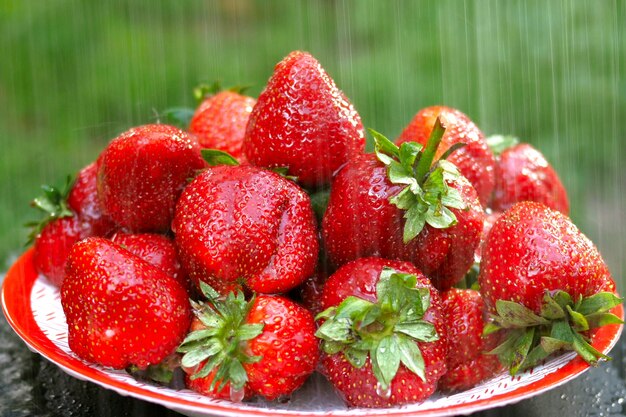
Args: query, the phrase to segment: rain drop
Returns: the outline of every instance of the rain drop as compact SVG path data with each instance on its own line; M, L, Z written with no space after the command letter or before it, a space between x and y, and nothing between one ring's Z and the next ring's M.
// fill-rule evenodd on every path
M376 386L376 394L382 398L387 399L391 396L391 388L390 384L385 390L383 386L379 381Z

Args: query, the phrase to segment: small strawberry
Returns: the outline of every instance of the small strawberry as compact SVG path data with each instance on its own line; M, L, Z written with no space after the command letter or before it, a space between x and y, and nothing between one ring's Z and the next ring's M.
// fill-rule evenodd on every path
M163 235L149 233L137 234L131 234L122 232L118 232L111 237L111 240L174 278L182 284L186 289L191 290L192 286L178 259L176 248L173 241L167 237Z
M430 396L435 390L439 379L446 371L447 341L439 294L426 277L410 263L373 258L363 258L344 265L330 276L323 289L322 302L325 310L317 316L323 322L315 335L322 340L322 366L324 374L341 394L349 406L373 408L420 402Z
M622 301L611 291L614 287L610 273L600 254L591 241L578 230L568 217L538 202L521 202L514 205L500 216L491 229L484 247L479 282L485 304L492 316L492 322L485 330L485 334L504 329L506 340L491 352L498 355L502 363L509 368L512 374L535 365L552 353L561 350L574 350L588 362L594 364L607 357L591 346L589 336L593 335L593 328L622 321L608 311Z
M240 400L257 394L269 400L289 395L303 384L316 368L319 354L313 316L304 308L284 297L275 295L259 295L247 302L242 292L228 294L224 300L218 299L219 294L203 282L201 288L208 301L204 303L194 303L195 314L201 323L186 338L177 351L184 353L182 364L184 368L197 370L188 379L190 387L212 397Z
M336 175L333 182L329 201L322 224L322 232L326 249L332 263L337 266L364 256L376 256L410 261L432 280L435 287L442 290L450 287L462 278L473 262L475 248L479 243L485 215L473 187L458 171L454 166L445 160L446 152L436 163L432 163L444 131L443 127L438 123L426 148L412 142L407 142L398 147L378 133L373 132L376 143L376 154L363 155L347 163Z
M96 173L95 164L93 163L81 170L73 181L69 178L64 190L44 185L44 194L33 201L33 206L46 213L45 218L38 222L34 222L30 224L33 228L30 238L34 243L34 262L36 269L55 285L60 286L65 275L65 266L68 254L73 244L82 239L91 236L106 236L114 230L115 225L103 212L98 202L96 187Z
M225 294L234 287L244 284L253 291L265 293L285 292L297 286L314 273L318 252L316 223L309 198L297 185L273 172L252 166L234 166L222 165L210 168L196 177L184 191L177 205L175 217L172 224L180 259L185 269L196 284L203 281Z
M518 144L509 137L494 136L487 139L492 143L500 143L504 140L510 140L509 147L504 149L498 156L496 168L496 179L494 192L491 202L491 206L494 210L503 211L511 207L514 203L522 201L534 201L542 203L553 209L560 211L566 215L569 213L569 203L567 193L557 173L547 161L542 153L529 144L523 143Z
M190 133L195 134L201 147L221 150L227 152L237 159L240 163L245 162L242 146L247 124L252 110L256 102L254 98L243 95L237 92L225 90L203 98L202 104L196 109L188 129Z
M103 238L91 237L76 243L69 254L65 278L61 290L61 303L67 320L69 346L76 355L88 361L117 369L133 366L142 369L160 362L174 351L185 336L191 321L191 311L186 291L180 283L160 270L109 240Z
M302 305L315 315L323 311L321 298L323 290L323 286L327 278L327 273L320 271L318 271L303 282L298 289L298 296Z
M197 170L204 168L205 164L200 153L200 148L195 138L182 130L169 125L155 124L137 127L125 132L110 142L98 159L98 195L105 212L120 226L134 232L164 232L169 230L177 199L190 178L194 176Z
M297 177L299 182L306 187L321 187L330 183L331 176L340 166L353 157L363 152L365 144L365 137L361 121L357 112L314 57L305 52L295 51L278 63L265 89L261 94L251 113L244 141L244 152L249 162L255 165L266 167L288 167L290 175Z
M97 163L94 162L82 169L78 174L67 197L67 205L80 219L81 223L87 223L86 227L92 230L94 236L106 236L115 230L116 227L113 221L104 213L98 197L97 188Z
M425 146L435 124L435 120L440 117L446 127L446 131L442 139L442 143L436 156L438 158L449 148L460 143L465 143L464 147L454 150L447 159L456 166L464 177L466 177L475 189L482 205L486 207L494 187L494 177L495 161L494 156L486 142L484 135L476 125L470 120L468 116L455 109L442 106L433 106L422 109L418 112L397 139L395 144L400 145L405 142L417 142Z
M441 293L443 304L443 311L447 327L449 351L446 361L448 371L439 381L439 388L445 391L455 391L466 390L491 377L502 369L497 357L486 353L498 345L496 335L482 336L485 323L483 315L484 309L484 303L479 292L474 290L452 288Z

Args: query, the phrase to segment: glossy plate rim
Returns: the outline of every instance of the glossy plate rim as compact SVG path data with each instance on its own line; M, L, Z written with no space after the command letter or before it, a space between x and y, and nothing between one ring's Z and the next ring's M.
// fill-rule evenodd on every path
M326 411L302 411L239 406L235 404L202 404L135 386L114 379L101 370L91 367L77 358L70 356L58 347L44 334L35 321L31 307L30 296L33 286L38 278L38 274L33 265L33 250L29 249L14 263L7 273L3 282L1 296L2 310L9 324L31 350L38 353L72 376L79 379L89 381L120 394L159 404L179 412L209 415L234 416L257 416L261 417L282 416L307 416L334 415ZM508 392L462 404L454 404L441 409L409 410L391 408L366 410L358 409L358 416L377 415L386 415L402 417L428 417L466 414L514 403L537 395L566 383L589 369L589 365L580 358L576 356L562 367L541 379ZM594 340L594 347L604 353L608 353L618 341L624 325L609 325L598 330ZM620 305L612 311L620 318L624 318L624 306ZM350 415L350 410L342 410L340 415Z

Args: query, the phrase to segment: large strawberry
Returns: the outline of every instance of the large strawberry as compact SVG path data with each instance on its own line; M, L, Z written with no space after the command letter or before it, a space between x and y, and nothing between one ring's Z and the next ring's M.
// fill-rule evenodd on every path
M447 327L448 343L449 347L447 359L447 372L439 381L439 388L446 391L456 391L468 389L494 375L502 369L497 356L486 354L496 346L498 340L496 335L482 336L485 324L484 315L484 303L479 292L474 290L452 288L441 293L443 304L443 311Z
M493 351L513 373L532 366L554 352L562 349L575 351L592 365L605 356L593 348L589 342L589 329L621 321L608 311L621 301L613 292L614 286L610 273L599 252L590 240L578 230L568 217L540 203L532 202L522 202L516 204L500 216L491 229L484 247L479 278L480 288L486 305L492 315L493 323L488 326L486 334L504 328L507 340Z
M430 278L438 289L447 289L462 278L473 262L474 251L479 242L483 225L484 213L474 189L452 164L442 159L432 164L444 129L438 124L426 148L412 142L407 142L398 147L375 131L376 153L363 155L347 163L338 173L333 181L329 203L322 223L325 245L331 261L337 266L364 256L374 256L411 261Z
M158 363L174 352L187 333L191 320L191 311L186 290L175 279L111 241L103 238L91 237L78 242L72 247L67 264L67 273L61 289L61 301L68 325L68 339L70 348L81 358L104 366L121 369L132 365L141 369Z
M229 153L240 162L244 162L245 158L242 148L246 128L252 109L256 102L254 98L246 96L234 91L225 90L206 97L195 111L189 126L189 132L195 134L201 147L221 150Z
M183 271L177 255L177 251L173 241L169 238L163 235L149 233L133 234L119 232L111 236L111 240L144 260L160 269L180 282L191 292L192 286L187 274Z
M252 164L265 167L288 167L290 175L297 177L299 182L306 187L319 187L330 183L332 174L345 162L363 151L365 144L365 136L359 115L342 92L337 87L315 58L306 52L294 51L277 64L273 74L253 109L247 128L244 143L244 151L247 158Z
M409 123L396 141L398 145L405 142L418 142L425 146L436 121L439 116L447 127L437 157L438 157L455 144L464 143L464 147L458 149L451 153L448 160L457 166L462 175L467 178L475 189L483 206L486 207L494 187L494 175L495 163L494 156L489 147L481 130L463 113L455 109L443 106L432 106L420 110Z
M324 311L317 316L323 321L316 334L322 341L322 368L324 374L341 394L349 406L366 407L382 407L419 402L430 396L435 390L439 379L446 371L447 341L439 294L426 277L410 263L376 258L363 258L345 265L330 276L323 289L322 300Z
M203 281L224 293L241 283L254 291L265 293L285 292L297 286L314 272L318 251L316 223L308 195L294 183L273 172L252 166L235 166L221 165L208 169L195 178L184 191L178 203L174 220L172 224L181 262L196 284Z
M514 203L522 201L536 201L544 204L567 215L569 211L569 203L567 193L557 173L547 161L542 153L529 144L510 142L510 146L501 151L497 159L495 187L491 205L494 210L503 211L511 207ZM493 136L487 141L501 143L510 137Z
M98 194L105 212L122 227L135 232L161 232L169 230L177 199L190 178L205 165L200 153L200 148L195 137L175 127L161 124L154 124L137 127L125 132L110 142L98 159Z
M195 313L202 325L195 325L196 330L190 333L178 350L183 353L182 366L194 370L188 381L189 386L209 396L239 400L254 395L258 395L270 400L289 395L304 383L316 368L319 353L313 316L304 308L285 297L274 295L258 295L250 301L245 300L243 293L230 293L222 300L217 292L203 283L202 290L208 301L204 303L194 303Z
M103 213L98 200L96 186L96 168L94 162L81 170L73 181L69 180L64 190L60 190L56 187L44 186L44 194L33 201L35 207L46 213L45 218L38 222L32 223L33 229L31 237L34 242L34 262L36 269L55 285L60 286L65 275L65 264L72 245L81 239L91 236L104 236L112 232L116 225Z

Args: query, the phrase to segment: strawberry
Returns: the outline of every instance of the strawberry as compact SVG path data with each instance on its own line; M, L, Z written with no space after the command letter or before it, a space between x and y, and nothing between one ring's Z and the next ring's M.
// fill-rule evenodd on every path
M588 362L592 364L607 357L591 346L589 329L622 321L608 311L622 301L612 292L614 286L610 273L599 252L590 240L563 214L537 202L521 202L514 205L500 216L491 229L484 247L479 282L485 304L492 316L492 323L484 330L487 334L502 329L506 336L505 341L491 352L498 355L502 363L509 368L512 374L535 365L552 353L561 350L574 350Z
M72 245L81 239L91 236L105 236L112 232L116 226L103 212L98 202L96 187L96 166L92 163L81 170L73 181L69 178L64 190L44 185L44 194L33 201L33 206L46 213L45 218L38 222L31 223L33 230L30 237L34 242L34 263L38 272L42 274L53 284L60 286L65 275L65 264Z
M309 198L297 185L273 172L252 166L236 166L220 165L208 169L195 178L184 191L178 203L172 225L180 258L184 268L197 285L202 280L224 294L241 283L256 292L269 293L285 292L297 286L314 272L318 251L316 224Z
M385 258L406 260L413 263L432 280L435 287L442 290L450 287L462 278L473 262L474 252L479 241L485 215L473 187L444 156L432 166L433 159L444 129L439 123L425 149L413 142L407 142L398 147L377 132L373 132L376 143L376 154L363 155L347 163L337 174L333 181L329 203L322 224L322 233L329 258L335 266L366 256L380 256Z
M303 384L315 369L319 357L318 342L314 335L315 327L313 316L304 308L285 297L274 295L259 295L247 302L242 292L230 293L223 299L219 299L219 294L203 282L201 288L208 301L204 303L193 303L196 316L202 324L199 330L191 331L177 351L184 353L181 362L184 368L196 370L188 379L190 388L200 390L207 395L219 398L231 397L234 401L258 395L270 400L289 395Z
M447 327L449 350L446 360L448 372L439 380L439 388L445 391L457 391L469 389L494 375L502 369L497 356L485 354L497 345L496 335L482 336L485 323L483 315L484 309L484 303L479 292L474 290L451 288L441 294L443 305L443 311Z
M187 276L183 270L178 259L176 248L172 240L163 235L149 233L137 234L131 234L122 232L118 232L111 237L111 240L137 256L141 258L179 281L186 289L191 290L192 286Z
M566 215L569 213L569 203L567 193L557 173L547 161L542 153L529 144L523 143L515 144L515 140L508 137L495 136L488 139L492 143L507 139L511 141L509 147L505 149L499 154L496 167L496 179L494 192L491 202L491 206L494 210L503 211L511 207L514 203L522 201L534 201L542 203L553 209L560 211Z
M94 236L106 236L115 230L115 224L104 212L99 200L97 190L97 163L93 162L79 172L67 197L67 205L80 219L82 223L87 223L86 227L92 230Z
M248 161L254 165L266 167L288 167L290 175L297 177L299 182L306 187L321 187L330 183L331 175L345 162L363 151L365 144L365 136L359 115L342 92L337 87L315 58L305 52L295 51L278 63L265 89L261 94L251 113L244 140L244 151Z
M65 268L68 255L72 246L77 242L90 234L89 231L84 229L76 216L53 219L45 226L37 236L34 245L34 256L33 260L36 270L43 275L53 284L60 287L65 277Z
M314 314L316 315L322 311L321 296L322 296L323 286L327 278L327 273L319 271L307 278L301 285L298 290L299 290L297 295L301 302L301 304Z
M67 320L69 346L76 355L88 361L117 369L133 366L142 369L160 362L174 351L185 336L191 321L191 311L186 291L180 283L160 270L109 240L97 237L91 237L74 244L68 257L66 275L61 290L61 302Z
M436 389L437 381L446 371L447 341L439 294L426 277L410 263L379 258L362 258L345 265L330 276L323 289L322 304L325 310L317 316L323 322L315 335L322 340L322 371L343 397L349 406L374 408L419 402L430 396Z
M253 107L256 103L256 99L231 91L225 90L205 98L196 110L191 121L188 129L190 133L195 134L202 148L218 149L229 153L240 162L245 162L242 146L247 124Z
M494 187L494 177L495 161L494 156L486 142L484 135L468 116L453 108L441 106L432 106L420 110L402 132L396 142L397 146L410 141L426 144L435 123L436 118L440 117L447 128L437 155L438 157L455 144L464 143L464 147L457 149L449 155L448 160L456 166L464 177L466 177L475 189L483 207L487 206Z
M197 170L204 168L205 164L200 153L200 148L195 138L182 130L168 125L154 124L137 127L125 132L110 142L98 159L98 194L105 212L120 226L133 232L164 232L169 230L177 199L190 178L194 176Z

